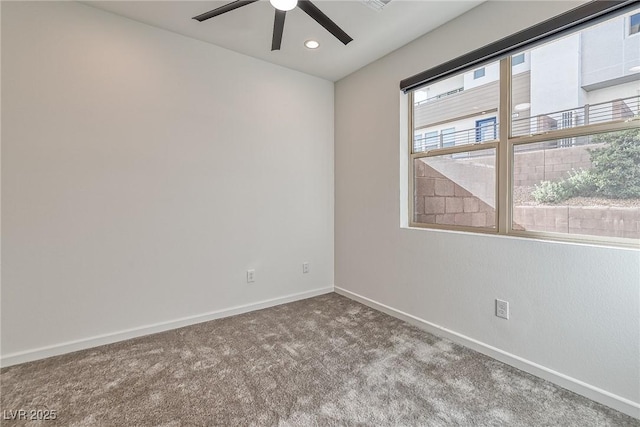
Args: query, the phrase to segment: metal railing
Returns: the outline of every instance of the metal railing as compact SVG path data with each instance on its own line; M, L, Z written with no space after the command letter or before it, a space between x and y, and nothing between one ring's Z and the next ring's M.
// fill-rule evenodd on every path
M414 138L413 145L413 153L425 152L430 150L455 146L491 141L497 139L499 135L499 123L488 123L481 126L471 128L449 133L440 133L439 135L430 137Z
M640 116L640 96L635 96L594 104L587 104L581 107L537 115L520 119L513 119L511 130L512 136L521 136L538 134L552 131L577 127L592 124L599 124L613 121L629 119ZM567 138L569 141L573 138Z
M635 96L594 104L588 104L582 107L548 113L525 118L512 120L512 136L522 136L578 127L590 124L603 123L619 120L625 120L640 117L640 96ZM481 126L448 133L441 133L435 136L418 138L413 139L413 153L430 151L431 150L494 140L498 138L499 132L499 123L488 123ZM589 144L590 138L582 136L577 137L557 138L550 136L550 140L546 142L545 148L558 148Z

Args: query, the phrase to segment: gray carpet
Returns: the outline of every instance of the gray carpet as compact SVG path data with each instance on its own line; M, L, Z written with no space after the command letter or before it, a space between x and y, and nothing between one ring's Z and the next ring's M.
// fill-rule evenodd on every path
M639 421L480 354L434 336L403 322L336 294L327 295L92 349L2 369L0 407L4 411L22 409L54 409L58 418L39 425L162 426L195 425L246 426L338 426L365 425L374 426L640 426ZM5 420L2 425L17 425L21 423Z

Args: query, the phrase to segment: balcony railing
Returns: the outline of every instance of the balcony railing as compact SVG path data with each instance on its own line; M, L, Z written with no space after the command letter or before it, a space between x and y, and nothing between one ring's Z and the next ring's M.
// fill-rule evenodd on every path
M512 136L530 135L577 127L592 124L631 119L640 117L640 97L636 96L595 104L588 104L581 107L512 120ZM430 137L414 138L413 145L413 152L424 152L436 149L495 140L499 134L499 123L486 123L481 126L448 133L443 133ZM571 137L569 138L554 139L547 142L546 148L560 148L591 143L589 137Z
M587 104L581 107L512 120L511 136L518 136L531 135L549 132L555 130L567 129L585 125L629 119L640 116L640 96L632 97L614 100L596 104Z
M449 133L440 133L439 135L430 137L414 138L413 145L413 149L414 153L419 152L425 152L430 150L455 146L478 143L497 139L499 134L499 123L487 123L480 126Z

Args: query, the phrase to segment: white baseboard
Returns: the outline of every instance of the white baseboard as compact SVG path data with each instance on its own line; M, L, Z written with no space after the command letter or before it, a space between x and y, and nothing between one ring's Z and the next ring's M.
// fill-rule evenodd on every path
M0 366L4 367L55 356L134 338L213 320L283 304L333 292L333 285L329 287L287 295L282 297L275 298L206 313L154 324L72 341L5 355L0 358Z
M640 419L640 403L635 402L563 374L528 360L461 334L373 300L342 288L335 286L335 292L349 298L394 317L405 321L427 331L474 350L526 372L549 381L571 391L631 416Z

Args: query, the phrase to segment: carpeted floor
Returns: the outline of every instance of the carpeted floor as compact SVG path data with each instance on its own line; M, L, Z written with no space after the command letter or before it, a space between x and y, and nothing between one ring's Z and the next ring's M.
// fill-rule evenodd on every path
M314 426L318 425L425 426L640 426L639 421L480 354L434 336L403 322L336 294L328 294L306 300L119 343L2 369L0 406L6 419L8 411L48 409L56 411L57 419L38 425L161 426L196 425L242 426L249 425ZM17 425L21 422L3 420L2 425Z

